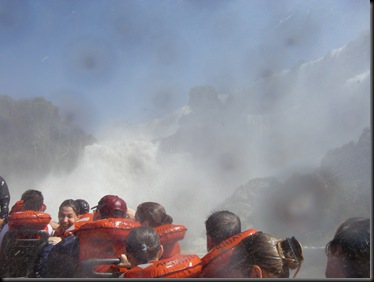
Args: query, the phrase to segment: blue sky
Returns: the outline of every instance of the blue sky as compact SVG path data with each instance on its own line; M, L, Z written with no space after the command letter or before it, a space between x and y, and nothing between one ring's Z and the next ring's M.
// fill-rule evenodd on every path
M220 92L225 93L242 88L264 75L292 67L298 64L322 57L332 50L343 46L370 28L370 2L366 0L159 0L28 0L0 0L0 94L18 98L42 96L51 101L60 108L61 114L94 133L95 129L117 121L139 122L161 117L188 103L188 95L191 88L200 85L212 85Z

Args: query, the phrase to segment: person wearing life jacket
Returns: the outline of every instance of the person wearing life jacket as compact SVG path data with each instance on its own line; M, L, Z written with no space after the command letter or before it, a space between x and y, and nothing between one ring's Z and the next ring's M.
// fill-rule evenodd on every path
M106 195L99 201L98 205L91 209L96 209L94 216L94 221L87 223L76 230L75 234L79 237L80 245L80 261L81 261L93 258L110 258L114 256L117 257L125 251L125 240L129 232L134 228L141 225L137 221L126 218L127 208L126 202L121 198L115 195Z
M66 237L64 232L77 221L80 209L79 205L75 200L71 199L66 199L60 204L58 214L58 225L55 229L52 235L48 239L48 245L43 247L40 253L36 268L36 274L38 278L43 277L45 272L47 272L46 268L46 264L49 256L55 246L62 241L62 239Z
M226 266L231 275L231 278L289 278L291 270L295 270L292 278L296 277L304 260L302 244L294 237L283 239L279 239L269 234L259 231L243 239L235 246L229 261Z
M119 267L127 267L128 269L119 277L128 278L195 278L201 269L201 260L196 254L177 254L169 258L161 259L163 251L163 247L160 243L160 238L157 232L151 226L139 226L141 227L134 228L128 235L126 239L126 254L122 254L120 257Z
M173 224L173 218L167 214L165 208L161 204L154 202L144 202L139 204L136 210L135 216L135 220L141 223L141 225L153 227L159 235L164 250L161 259L167 258L180 253L180 245L178 241L184 239L187 229L184 225L177 225Z
M0 226L3 226L4 220L5 222L8 215L9 209L10 195L8 187L6 182L4 178L0 176Z
M22 211L22 207L24 199L28 196L29 193L33 193L32 191L34 190L30 189L29 189L22 194L21 199L16 202L12 207L9 213L10 214L14 213L15 212ZM49 223L52 227L54 231L58 226L58 223L51 219L50 223ZM47 207L46 206L44 202L40 210L41 212L45 212Z
M77 271L80 263L86 260L96 258L109 258L118 257L125 252L125 240L129 232L134 228L140 226L138 222L126 218L127 205L123 199L115 195L106 195L100 199L99 204L91 209L95 209L94 216L94 220L83 225L71 234L67 236L51 250L41 272L41 277L51 278L55 277L58 278L75 277ZM95 271L102 272L111 271L112 266L100 265L95 268Z
M231 274L227 271L226 265L231 255L234 246L240 242L244 238L254 233L255 229L251 229L241 232L241 221L239 217L232 212L225 210L218 211L215 211L210 214L205 222L207 241L207 247L208 253L201 258L202 262L202 270L198 277L203 278L230 278Z
M82 199L76 199L78 200L74 200L78 203L79 207L79 211L78 220L74 222L74 224L69 227L65 230L64 235L65 237L71 234L77 229L88 222L94 221L93 220L93 213L90 212L90 207L88 202Z
M59 209L58 216L59 222L58 220L59 225L55 230L52 238L51 236L48 240L49 243L54 245L61 241L63 239L62 238L66 237L65 231L70 227L75 224L75 222L79 219L80 207L78 203L75 200L71 199L66 199L60 204Z
M22 207L22 211L12 212L10 213L7 219L7 222L2 229L0 233L0 246L6 232L9 230L21 229L24 230L45 230L50 236L53 232L53 227L49 224L51 219L50 214L42 212L43 203L44 199L43 195L41 191L37 190L30 189L23 193Z

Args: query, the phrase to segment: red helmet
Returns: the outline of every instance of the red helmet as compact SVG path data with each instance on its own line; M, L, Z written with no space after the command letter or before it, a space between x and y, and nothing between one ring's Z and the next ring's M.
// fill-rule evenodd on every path
M119 197L115 195L106 195L97 203L99 204L91 209L93 209L97 208L102 218L113 217L118 217L113 215L118 215L118 211L123 212L123 217L125 217L127 210L127 206L125 201Z

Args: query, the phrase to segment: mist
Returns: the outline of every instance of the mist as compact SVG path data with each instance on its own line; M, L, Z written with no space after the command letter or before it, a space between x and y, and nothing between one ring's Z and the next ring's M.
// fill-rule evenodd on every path
M204 222L209 213L234 192L236 188L254 178L272 176L283 180L295 172L308 172L319 166L322 158L330 150L357 139L364 128L370 127L370 8L367 1L219 1L25 1L16 2L1 0L0 5L0 61L0 93L17 98L43 96L59 107L60 115L94 135L98 141L86 147L77 167L69 174L49 175L33 188L43 191L48 211L57 222L58 206L66 199L86 199L92 207L106 194L120 195L133 210L142 202L153 201L161 203L177 224L184 224L189 230L185 240L195 240L200 250L205 251ZM19 187L16 180L9 184L12 206L29 187Z

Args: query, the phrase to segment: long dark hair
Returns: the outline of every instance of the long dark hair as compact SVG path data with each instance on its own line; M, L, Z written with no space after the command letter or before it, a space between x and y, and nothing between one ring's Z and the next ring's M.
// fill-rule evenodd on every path
M242 277L250 277L251 266L256 265L265 270L274 278L289 278L291 270L297 269L293 277L296 277L299 270L304 259L303 254L302 246L298 240L294 237L283 239L278 239L266 233L261 232L257 232L243 239L235 248L229 262L229 268L238 271L242 274Z
M138 205L135 215L135 220L141 223L145 221L148 221L149 226L154 227L156 227L165 224L170 224L173 222L173 218L169 215L167 214L165 209L161 204L154 202L145 202Z

